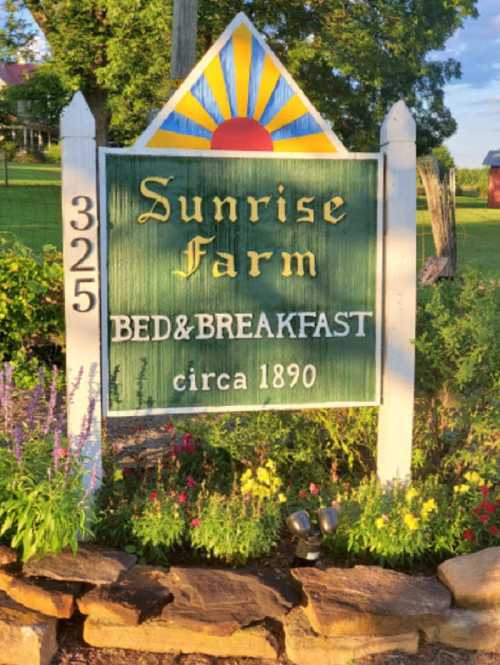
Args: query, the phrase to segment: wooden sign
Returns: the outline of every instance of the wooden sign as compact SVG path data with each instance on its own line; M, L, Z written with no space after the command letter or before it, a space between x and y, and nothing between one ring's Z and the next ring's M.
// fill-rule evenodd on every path
M380 153L350 153L313 107L243 13L238 15L130 149L99 149L100 275L76 275L90 281L75 291L68 281L67 316L69 330L79 330L68 363L74 373L85 337L89 358L101 347L101 364L94 367L93 380L101 380L104 416L345 406L381 405L378 470L382 480L409 475L413 402L415 283L415 124L403 101L393 106L382 128ZM96 173L82 164L76 147L92 149L92 137L72 138L83 113L81 94L66 111L63 182L71 182L73 166L86 174L84 191L67 184L72 199L65 202L65 223L71 226L75 213L85 222ZM69 263L86 268L85 257L77 256L72 230L67 230ZM81 404L71 406L73 426L84 412ZM95 326L95 307L101 297L100 330ZM100 295L96 295L94 277L100 278Z

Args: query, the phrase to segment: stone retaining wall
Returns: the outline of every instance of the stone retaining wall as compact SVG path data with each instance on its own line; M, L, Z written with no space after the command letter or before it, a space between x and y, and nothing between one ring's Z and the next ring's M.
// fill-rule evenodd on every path
M349 569L330 567L296 568L291 570L259 569L236 570L174 567L170 569L137 565L134 557L124 553L83 545L75 558L68 552L19 566L10 550L0 547L0 641L4 665L48 665L57 650L56 633L57 622L70 618L77 608L85 617L83 639L91 646L163 653L198 653L222 657L245 657L276 660L284 654L295 665L343 665L353 659L394 650L415 654L422 639L464 649L500 652L500 547L489 548L477 553L448 560L439 566L437 576L412 576L377 567L359 566Z

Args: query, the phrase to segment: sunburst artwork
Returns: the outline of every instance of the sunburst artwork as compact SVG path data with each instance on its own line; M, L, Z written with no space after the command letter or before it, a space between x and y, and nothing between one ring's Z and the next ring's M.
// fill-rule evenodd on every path
M290 153L331 153L346 152L341 142L303 94L245 15L240 13L197 66L138 141L136 147L173 150L218 151L250 151Z

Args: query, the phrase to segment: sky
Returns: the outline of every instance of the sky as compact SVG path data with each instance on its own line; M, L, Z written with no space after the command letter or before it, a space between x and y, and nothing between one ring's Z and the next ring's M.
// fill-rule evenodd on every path
M458 130L446 143L452 154L458 167L480 167L488 150L500 148L500 0L479 0L478 7L480 14L478 19L467 19L463 28L455 33L447 43L446 48L442 53L444 57L452 57L460 61L462 66L462 78L446 86L445 91L445 100L458 124Z
M500 148L500 0L479 0L477 7L480 15L477 19L467 19L463 28L455 33L447 43L445 49L436 54L439 59L452 57L460 61L462 66L462 78L447 85L445 89L446 102L458 124L457 133L445 142L452 154L458 167L480 167L488 150ZM44 50L43 37L38 42L38 49Z

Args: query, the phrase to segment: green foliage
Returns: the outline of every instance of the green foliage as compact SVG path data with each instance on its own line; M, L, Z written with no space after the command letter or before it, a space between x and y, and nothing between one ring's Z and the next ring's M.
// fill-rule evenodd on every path
M62 110L69 101L70 95L69 90L64 86L62 81L54 67L51 63L45 63L38 66L36 70L21 85L8 87L5 92L5 99L13 105L19 102L24 102L27 106L27 113L32 121L57 127Z
M79 539L89 535L87 507L82 481L82 466L75 462L71 462L71 469L62 464L57 469L51 468L51 454L46 441L34 441L27 444L31 449L29 461L16 464L14 456L8 461L11 468L11 472L1 492L7 497L0 503L0 536L8 534L11 546L21 550L22 559L26 560L36 555L54 554L69 546L76 553Z
M51 164L60 164L61 160L61 145L54 143L45 149L44 153L46 161Z
M437 160L440 172L441 178L451 169L455 167L455 163L453 158L449 150L446 146L442 145L437 147L433 148L432 153L436 158Z
M161 547L169 551L173 546L181 544L186 530L186 515L176 496L167 495L164 491L153 490L142 502L137 512L132 518L132 534L144 548L150 547L154 550Z
M5 158L8 162L12 161L16 153L17 147L14 141L9 140L5 140L0 143L0 155L2 158L2 162ZM3 176L3 173L0 175Z
M417 562L433 563L451 556L498 544L500 531L500 501L495 499L493 486L484 485L485 480L476 473L465 474L462 484L452 486L442 482L435 475L408 485L395 483L384 487L374 478L362 480L360 484L344 496L339 530L329 542L330 549L337 554L345 548L358 559L395 566L407 566Z
M2 25L0 28L0 61L5 62L17 62L21 57L24 61L33 59L33 40L36 34L31 22L30 23L21 11L24 3L19 0L4 0L3 5Z
M456 179L457 187L457 191L465 193L474 189L480 196L484 197L488 194L489 174L489 168L487 167L477 169L470 169L462 168L457 170Z
M62 360L64 322L63 301L63 271L60 253L50 246L45 247L42 259L37 259L31 249L21 243L9 241L6 237L0 237L0 361L11 361L24 376L28 384L33 375L33 370L44 364L48 366L55 362L60 364Z
M200 0L198 23L199 54L206 51L239 11L244 10L254 22L314 103L335 128L348 147L360 150L378 148L378 129L389 107L403 95L417 116L419 149L424 154L454 132L456 124L444 103L443 88L447 81L459 76L460 68L455 60L438 61L427 54L443 48L446 41L468 16L476 16L477 0L416 0L410 4L405 0L378 0L368 3L329 0L318 2L251 0ZM25 0L26 4L43 30L50 44L55 64L70 87L83 89L97 117L99 139L105 139L105 129L111 113L111 126L118 140L131 140L146 123L148 112L164 103L170 93L168 75L170 55L171 4L160 0L138 0L131 5L120 0L69 0L63 3L56 0Z
M282 522L280 506L276 500L265 499L242 493L236 486L229 495L216 492L202 494L198 501L198 517L194 518L191 524L190 539L193 547L202 551L209 558L215 558L231 564L242 564L253 558L269 554L277 542Z

